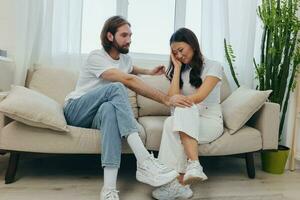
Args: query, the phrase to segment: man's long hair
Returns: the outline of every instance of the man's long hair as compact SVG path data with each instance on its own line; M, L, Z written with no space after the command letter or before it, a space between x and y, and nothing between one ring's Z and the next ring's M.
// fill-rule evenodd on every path
M120 27L126 24L130 26L131 26L129 22L121 16L113 16L106 20L106 21L102 29L100 37L101 39L101 43L106 52L109 52L110 50L113 46L113 42L109 41L106 34L110 32L114 37L119 27Z

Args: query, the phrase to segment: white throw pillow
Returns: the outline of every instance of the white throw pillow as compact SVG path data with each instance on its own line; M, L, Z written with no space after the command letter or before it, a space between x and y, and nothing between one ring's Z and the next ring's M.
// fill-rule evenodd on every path
M259 110L266 100L272 91L273 90L262 91L250 89L244 86L242 86L237 89L227 98L221 103L223 116L225 127L229 129L229 134L233 134L243 126L252 116L255 112Z
M20 86L14 86L10 92L5 99L0 102L0 112L3 112L7 116L15 120L31 126L53 129L53 130L67 132L69 131L64 115L62 106L58 103L52 99L40 93L30 89Z

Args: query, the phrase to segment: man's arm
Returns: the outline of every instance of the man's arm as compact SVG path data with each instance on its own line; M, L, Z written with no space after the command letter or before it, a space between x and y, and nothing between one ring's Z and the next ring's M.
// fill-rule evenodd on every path
M101 78L102 78L109 81L116 82L120 82L124 84L127 87L131 89L137 93L141 95L149 98L164 104L170 106L169 97L160 91L149 86L136 76L137 75L129 74L125 73L117 69L109 69L101 74Z
M143 74L144 75L161 75L165 73L165 67L162 65L160 65L152 69L148 69L135 66L133 66L133 69L131 73L135 75Z
M148 69L135 66L133 66L133 69L131 73L135 75L143 74L144 75L150 75L150 70Z
M152 99L156 101L164 104L168 106L181 105L189 106L192 104L190 100L186 97L184 96L176 96L178 97L172 99L162 92L156 89L151 87L148 85L138 77L136 75L130 74L125 73L117 69L109 69L107 70L101 74L101 78L113 82L120 82L124 84L127 87L139 94L148 98Z

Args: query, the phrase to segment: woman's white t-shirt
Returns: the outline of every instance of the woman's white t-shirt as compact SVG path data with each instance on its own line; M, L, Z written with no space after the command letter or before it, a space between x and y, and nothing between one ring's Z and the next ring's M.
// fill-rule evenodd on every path
M202 82L204 82L205 78L208 76L212 76L216 77L221 80L217 83L217 84L205 99L201 102L195 105L197 106L199 110L200 116L218 119L222 120L222 114L220 102L220 98L222 81L221 82L223 75L223 68L221 64L215 61L211 60L205 58L204 61L203 66L203 70L201 76ZM186 96L186 95L190 95L196 93L197 89L189 83L189 76L191 68L182 73L181 77L183 82L183 86L181 90L182 94Z

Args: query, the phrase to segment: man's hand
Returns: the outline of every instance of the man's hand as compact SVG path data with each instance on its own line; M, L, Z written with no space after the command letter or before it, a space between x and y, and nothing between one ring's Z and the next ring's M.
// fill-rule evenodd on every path
M165 66L164 65L160 65L158 66L153 69L149 71L149 75L160 75L165 74Z
M173 95L172 98L171 96L169 100L170 106L179 107L191 107L193 104L193 102L187 97L183 95L175 94L177 95Z

